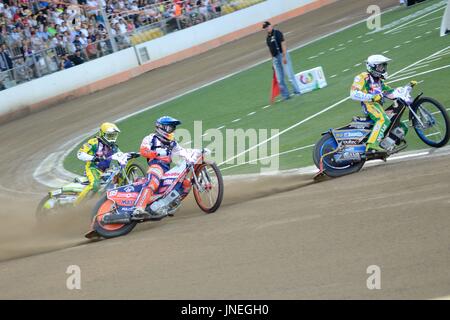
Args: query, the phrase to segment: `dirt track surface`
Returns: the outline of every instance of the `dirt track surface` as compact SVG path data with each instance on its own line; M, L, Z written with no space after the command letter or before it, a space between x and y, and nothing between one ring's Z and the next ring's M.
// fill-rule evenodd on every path
M218 78L267 57L263 33L258 33L194 58L149 73L119 86L79 99L71 101L0 127L0 198L2 202L0 238L0 298L76 298L234 299L373 298L429 298L448 295L450 291L449 216L450 163L445 156L397 163L368 168L360 174L314 184L310 176L263 177L246 181L229 181L226 185L224 205L216 214L206 216L197 209L191 199L186 199L184 208L173 218L141 225L128 236L118 239L89 243L82 236L89 222L89 206L76 212L68 212L52 220L46 226L36 226L33 216L34 207L47 189L33 180L32 173L49 152L54 152L61 143L97 126L99 122L116 118ZM283 31L293 31L288 38L290 48L363 18L367 7L372 1L340 1L340 2L282 24ZM82 271L82 290L66 290L66 270L69 265L79 265ZM382 290L368 290L366 268L371 265L379 265L382 273ZM398 1L380 1L382 8L394 5Z

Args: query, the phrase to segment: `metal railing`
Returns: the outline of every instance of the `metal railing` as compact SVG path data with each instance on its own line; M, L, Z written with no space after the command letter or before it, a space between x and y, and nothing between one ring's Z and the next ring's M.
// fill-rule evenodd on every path
M101 40L81 46L76 48L73 43L67 43L66 46L59 45L32 53L24 53L20 45L14 45L9 48L10 55L13 62L12 68L5 70L0 70L0 90L4 90L19 84L62 70L66 69L81 63L99 58L109 54L113 53L113 44L110 39L105 36ZM117 48L121 50L165 35L221 16L267 0L219 0L217 1L209 1L209 6L193 6L188 10L181 11L177 16L161 14L161 18L144 25L130 32L116 34L114 38ZM125 17L132 15L141 14L149 15L148 10L161 6L159 3L141 8L138 13L129 11L119 12L120 16ZM171 0L162 3L162 5L174 4Z

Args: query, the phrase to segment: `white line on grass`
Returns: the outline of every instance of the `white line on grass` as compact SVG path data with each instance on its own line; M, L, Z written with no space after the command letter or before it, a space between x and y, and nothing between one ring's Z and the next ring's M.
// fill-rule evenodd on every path
M270 107L270 105L265 105L267 106L262 107L262 109L265 109Z
M419 35L420 36L416 36L415 39L419 39L423 37Z
M449 52L446 52L435 56L434 58L437 58L435 59L440 58L441 58L445 56L450 54L450 50Z
M391 77L395 77L393 76L396 75L402 72L423 62L434 57L435 56L449 49L450 47L449 45L448 47L447 47L436 52L424 58L419 60L414 63L403 68L391 75Z
M396 49L397 49L401 47L401 45L398 45L393 48Z
M238 118L232 121L232 123L233 123L237 122L241 120L241 118Z
M236 167L240 166L254 162L263 160L286 154L305 149L309 148L314 147L314 144L296 148L282 152L268 156L259 158L254 160L246 161L242 163L234 165L221 169L223 171Z
M411 76L416 74L416 71L407 71L400 74L396 76L400 77Z
M430 73L444 69L449 68L450 66L450 65L446 65L446 66L441 67L430 70L423 72L419 73L409 76L402 76L402 78L392 79L389 83L397 82L402 80L409 79L412 77L416 77L422 75Z
M253 111L255 112L249 112L251 113L247 114L247 116L251 116L255 114L257 112Z
M337 76L337 74L333 74L335 75L331 75L330 78L333 78Z
M433 57L433 59L428 60L423 63L431 63L441 60L442 57Z
M404 44L408 44L412 42L411 40L408 40L404 42Z
M370 39L363 41L363 43L368 43L374 41L374 39Z
M386 50L386 51L381 52L384 54L391 52L390 51L390 50Z
M362 65L362 63L358 63L354 65L354 67L358 67Z
M400 30L396 31L390 34L393 35L394 35L402 33L404 30Z
M342 51L346 49L346 47L341 47L343 48L340 48L334 51L337 52Z
M438 132L434 133L426 135L426 137L429 137L439 135L441 134L441 132Z
M223 125L219 127L218 126L217 130L221 130L221 129L225 128L225 125Z
M342 72L344 73L350 71L350 69L344 69Z
M407 22L397 27L392 29L385 32L384 33L385 35L390 33L394 32L394 31L404 27L416 21L423 19L423 18L436 12L445 8L445 6L439 8L421 16L417 18Z
M405 74L415 70L418 69L422 68L427 67L430 65L428 64L423 64L425 65L420 65L412 68L407 71L409 72L405 72ZM403 73L402 75L404 75Z

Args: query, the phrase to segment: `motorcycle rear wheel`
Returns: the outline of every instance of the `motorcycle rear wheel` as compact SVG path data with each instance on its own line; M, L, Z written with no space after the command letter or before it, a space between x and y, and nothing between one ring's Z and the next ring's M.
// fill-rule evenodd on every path
M323 158L323 173L330 177L338 177L354 173L360 171L363 166L365 162L364 160L357 162L352 162L348 164L342 164L334 162L334 158L330 155ZM313 152L313 159L316 167L320 169L320 160L323 155L329 153L337 147L337 143L334 138L330 133L325 133L319 141L315 144Z
M122 236L127 234L133 230L137 223L138 222L133 221L128 224L102 224L102 216L112 211L114 205L113 201L108 199L105 194L97 203L92 212L93 225L92 228L101 236L105 238L112 238Z

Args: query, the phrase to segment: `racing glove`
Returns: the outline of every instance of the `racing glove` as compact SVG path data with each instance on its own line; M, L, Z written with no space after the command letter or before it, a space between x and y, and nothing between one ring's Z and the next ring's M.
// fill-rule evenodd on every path
M372 101L377 103L381 103L383 99L383 96L381 94L377 94L373 96Z

